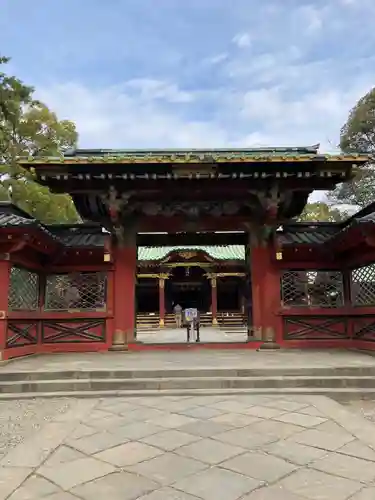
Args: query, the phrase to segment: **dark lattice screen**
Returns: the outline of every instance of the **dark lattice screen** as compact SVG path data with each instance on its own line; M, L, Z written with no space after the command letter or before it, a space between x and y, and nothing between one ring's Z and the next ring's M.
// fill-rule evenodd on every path
M342 273L338 271L302 270L290 270L283 273L281 280L281 298L284 306L336 307L342 306L344 302L343 281Z
M29 311L36 310L39 305L39 278L38 274L23 268L13 266L11 269L8 302L9 311L25 310Z
M59 311L73 309L91 311L96 311L105 310L106 306L106 273L98 272L90 272L84 273L78 272L76 273L48 275L46 279L45 310L50 310Z
M375 263L367 266L362 267L352 270L351 275L351 300L353 305L358 306L375 306Z

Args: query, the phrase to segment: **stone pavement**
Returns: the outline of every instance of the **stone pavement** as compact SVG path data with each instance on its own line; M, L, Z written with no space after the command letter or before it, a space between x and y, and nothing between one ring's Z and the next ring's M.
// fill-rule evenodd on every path
M286 368L304 368L375 367L375 357L355 351L341 350L295 350L263 351L259 352L249 349L217 350L206 350L202 349L191 351L168 351L130 352L76 353L46 354L15 359L8 363L0 366L0 372L28 371L101 370L158 370L208 368L265 369L269 370Z
M48 400L37 403L54 409L34 432L28 432L20 443L7 449L0 461L0 500L75 500L94 500L107 498L113 500L350 500L375 500L375 424L329 398L318 396L244 396L163 397ZM15 417L13 402L0 405L0 426Z
M232 330L226 330L218 328L208 327L202 327L200 330L200 339L202 343L222 343L235 342L242 343L247 341L247 328L245 327ZM137 340L146 343L186 343L186 328L177 329L175 328L165 328L167 329L162 329L151 332L138 332L137 336Z

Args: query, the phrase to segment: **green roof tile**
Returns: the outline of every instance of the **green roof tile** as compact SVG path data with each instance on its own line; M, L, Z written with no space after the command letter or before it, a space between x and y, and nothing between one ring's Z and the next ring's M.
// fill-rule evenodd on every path
M172 252L177 251L201 251L206 253L214 259L221 260L245 260L245 247L242 245L228 245L224 246L176 246L154 247L138 247L138 260L145 261L157 261L162 259Z

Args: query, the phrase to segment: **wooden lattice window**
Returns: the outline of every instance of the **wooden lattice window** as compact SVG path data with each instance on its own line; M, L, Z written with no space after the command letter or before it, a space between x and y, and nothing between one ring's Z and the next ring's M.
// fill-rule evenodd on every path
M295 306L299 307L303 306L310 307L325 307L330 308L339 307L344 304L344 294L343 277L341 271L303 270L289 270L283 272L281 279L281 299L284 306L292 307Z
M106 292L107 286L106 273L102 272L75 272L77 273L54 274L46 276L45 304L44 309L51 311L77 310L92 311L104 311L106 308Z
M354 269L351 272L351 301L354 306L375 306L375 264L371 264L369 265Z
M10 311L33 311L39 308L39 277L38 273L29 270L21 267L13 266L10 273L10 281L8 299L8 307Z

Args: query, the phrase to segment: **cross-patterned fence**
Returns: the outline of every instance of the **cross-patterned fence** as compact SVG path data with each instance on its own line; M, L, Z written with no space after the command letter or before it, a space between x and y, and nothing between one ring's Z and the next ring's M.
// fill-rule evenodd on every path
M100 272L79 272L75 273L53 274L46 277L44 311L65 311L69 310L88 311L104 311L106 308L106 290L107 286L106 273Z
M343 276L340 271L332 270L287 270L282 273L281 280L281 297L282 305L288 307L316 307L333 308L342 306L344 303L344 287Z
M107 294L107 272L79 272L48 274L40 273L12 265L9 278L7 323L5 347L10 353L10 357L22 354L29 354L37 351L38 347L47 344L64 344L85 345L87 349L97 350L104 347L106 342Z
M289 344L294 343L302 346L311 343L315 345L322 341L337 345L350 347L353 341L357 347L367 347L369 342L375 345L375 263L352 269L347 272L345 288L344 272L337 270L284 270L281 275L280 286L282 311L283 339Z
M21 267L11 266L8 298L8 307L9 311L36 311L39 307L39 275L35 272Z
M375 306L375 264L372 264L354 269L351 272L351 302L353 306L362 307Z

